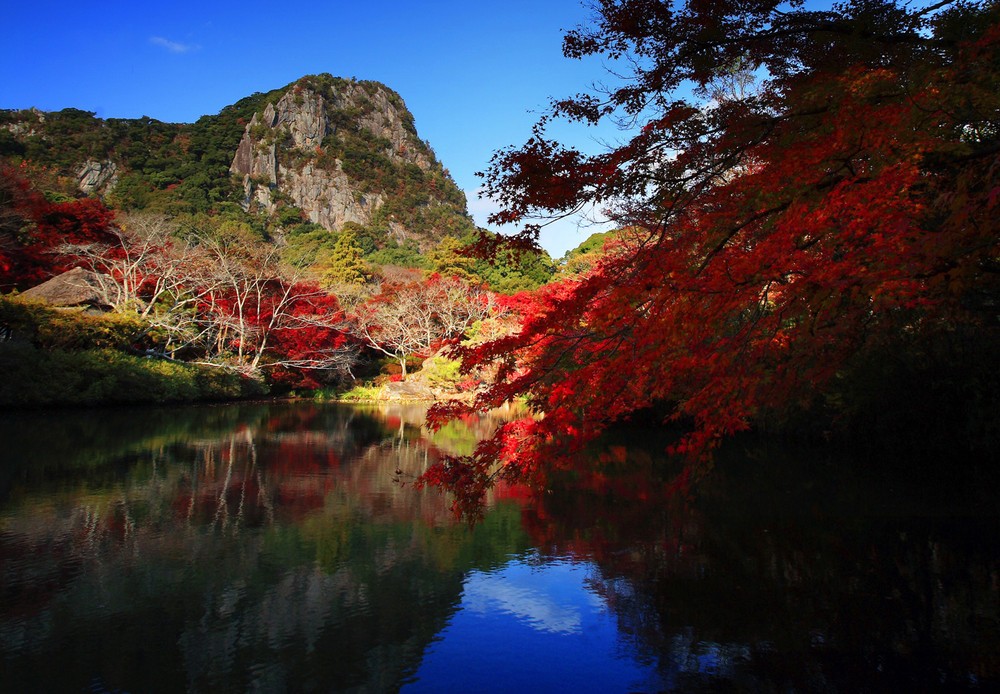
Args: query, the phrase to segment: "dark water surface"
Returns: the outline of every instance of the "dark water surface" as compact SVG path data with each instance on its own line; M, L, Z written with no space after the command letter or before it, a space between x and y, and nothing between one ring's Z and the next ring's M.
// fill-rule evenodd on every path
M599 471L559 482L554 490L536 497L515 489L498 489L475 528L453 521L447 497L404 484L443 453L467 453L495 423L487 420L451 425L432 436L420 428L420 410L288 403L0 415L0 690L13 692L340 691L983 691L1000 687L1000 516L995 473L948 460L929 467L837 460L830 455L757 444L727 450L694 494L674 494L661 442L634 434L593 452Z

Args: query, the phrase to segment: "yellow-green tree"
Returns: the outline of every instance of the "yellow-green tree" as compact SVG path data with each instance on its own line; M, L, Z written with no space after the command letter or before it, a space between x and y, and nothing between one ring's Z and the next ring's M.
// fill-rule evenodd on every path
M319 260L316 266L320 273L320 284L326 288L342 286L356 286L363 285L371 279L372 275L370 268L363 258L363 252L358 242L357 235L353 230L347 229L342 232L331 250Z
M441 239L438 245L427 253L427 258L430 264L430 270L444 277L456 277L468 281L480 281L479 277L475 274L473 268L475 263L474 259L460 253L465 245L455 237L446 236Z

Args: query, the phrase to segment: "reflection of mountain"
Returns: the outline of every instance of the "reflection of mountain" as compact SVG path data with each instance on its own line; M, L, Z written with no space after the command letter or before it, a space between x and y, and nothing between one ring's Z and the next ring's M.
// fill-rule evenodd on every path
M206 409L189 420L180 408L161 433L143 426L118 412L116 422L130 442L102 455L96 446L63 463L46 463L50 475L25 470L0 510L0 556L4 588L0 598L0 642L5 658L4 684L29 683L38 690L67 691L93 686L136 691L393 689L416 666L424 649L458 603L465 571L490 568L524 547L516 508L495 508L475 531L452 524L447 499L432 491L421 493L393 481L397 470L416 476L437 454L408 428L401 438L399 428L347 407L300 405L256 405Z

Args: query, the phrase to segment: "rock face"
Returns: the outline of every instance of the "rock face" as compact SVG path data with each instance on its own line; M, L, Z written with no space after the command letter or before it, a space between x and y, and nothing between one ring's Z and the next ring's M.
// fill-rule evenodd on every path
M112 160L101 161L87 160L76 171L80 191L88 195L113 188L117 181L118 167Z
M386 201L386 193L370 180L359 180L356 167L353 176L346 172L340 149L354 148L350 153L356 157L370 157L374 162L370 167L404 171L407 164L425 173L441 168L427 147L417 136L412 126L412 118L397 95L378 85L342 80L330 80L318 85L304 79L290 87L276 103L268 103L247 125L230 169L231 173L244 177L244 208L257 205L272 213L282 199L286 199L306 213L311 221L331 230L338 230L350 221L363 226L371 224ZM388 219L385 226L398 237L405 237L407 231L393 227L393 219ZM367 146L368 150L358 154L358 143Z
M447 358L447 351L439 351L423 361L420 370L410 375L406 381L384 383L378 395L378 400L388 402L418 402L459 400L467 402L472 402L475 393L458 389L454 384L450 384L435 380L429 376L434 370L436 361L442 357Z
M430 387L422 383L413 381L405 381L401 382L391 382L384 385L379 393L378 397L379 401L400 402L425 401L433 401L437 399L435 394Z
M151 118L103 120L93 113L72 108L49 112L0 109L0 161L16 165L27 159L55 173L68 194L75 188L87 195L113 195L111 202L124 209L168 209L180 212L215 214L219 204L239 200L247 211L268 216L260 221L278 239L307 220L335 232L353 222L368 251L398 246L426 252L445 236L460 237L475 230L464 195L416 131L413 120L401 97L384 84L311 74L267 94L257 92L191 124L163 123Z

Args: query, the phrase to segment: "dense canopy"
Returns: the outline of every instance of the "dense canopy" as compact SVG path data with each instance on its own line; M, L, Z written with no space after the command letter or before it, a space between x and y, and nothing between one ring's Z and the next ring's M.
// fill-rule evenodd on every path
M816 12L801 2L602 0L593 24L565 35L566 57L603 56L621 76L621 85L555 101L524 146L498 151L485 175L486 191L504 205L493 222L522 222L569 213L595 202L623 229L591 272L542 288L517 334L466 352L466 364L499 363L499 381L476 403L481 409L524 395L537 416L510 424L469 459L450 461L428 472L427 481L449 485L472 499L497 477L541 479L546 463L572 464L573 452L612 423L652 409L688 427L674 448L699 460L723 437L765 422L784 422L810 408L842 416L861 405L856 385L884 377L895 363L932 381L942 368L961 365L962 388L978 399L996 398L996 378L989 367L997 345L997 206L1000 196L1000 6L992 2L903 3L892 0L857 0ZM593 122L615 118L627 127L620 144L591 156L548 137L547 123L560 118ZM538 236L530 223L514 242L529 246ZM985 424L972 422L966 443L973 444Z

